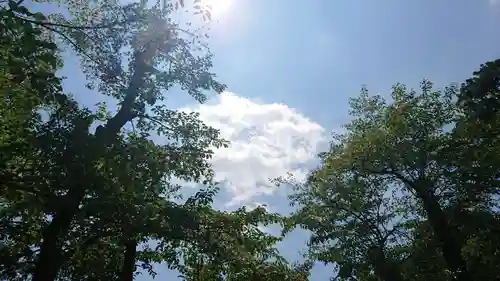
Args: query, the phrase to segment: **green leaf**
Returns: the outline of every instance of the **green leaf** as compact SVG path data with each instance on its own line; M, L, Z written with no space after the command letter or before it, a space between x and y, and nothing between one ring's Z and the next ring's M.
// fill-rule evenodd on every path
M41 22L44 21L48 20L47 19L44 14L40 12L37 12L33 14L34 19Z

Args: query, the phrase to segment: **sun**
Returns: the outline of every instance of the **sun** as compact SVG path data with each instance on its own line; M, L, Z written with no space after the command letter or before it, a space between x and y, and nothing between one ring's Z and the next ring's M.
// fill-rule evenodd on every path
M203 0L203 6L208 7L206 8L210 7L212 17L219 17L227 13L230 9L232 4L232 0Z

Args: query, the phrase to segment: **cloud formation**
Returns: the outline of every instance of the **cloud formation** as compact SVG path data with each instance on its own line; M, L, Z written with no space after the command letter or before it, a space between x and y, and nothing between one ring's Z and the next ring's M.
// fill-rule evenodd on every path
M275 191L275 187L269 183L269 179L284 175L289 171L299 179L304 178L312 161L316 159L318 148L324 141L324 129L318 124L310 120L286 105L277 103L267 104L241 97L229 92L224 92L209 103L181 109L188 112L199 111L200 117L206 124L219 129L223 137L231 142L230 146L216 151L212 160L216 174L216 179L224 182L233 198L225 205L232 206L251 203L256 196L269 195Z

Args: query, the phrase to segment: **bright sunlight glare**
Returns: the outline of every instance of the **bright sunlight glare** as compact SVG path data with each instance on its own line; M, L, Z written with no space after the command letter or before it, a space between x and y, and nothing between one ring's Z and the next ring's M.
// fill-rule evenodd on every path
M203 0L203 6L207 7L211 7L211 13L213 17L218 17L228 12L231 6L232 2L232 0Z

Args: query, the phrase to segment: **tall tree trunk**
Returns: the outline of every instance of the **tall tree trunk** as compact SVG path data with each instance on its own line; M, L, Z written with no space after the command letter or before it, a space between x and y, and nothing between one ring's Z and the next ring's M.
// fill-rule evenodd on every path
M72 220L76 214L81 203L86 193L87 186L79 185L71 187L65 197L62 199L65 203L62 207L55 215L43 233L43 239L40 249L40 253L35 268L32 281L53 281L57 276L59 269L63 262L61 259L62 253L58 241L66 236ZM127 94L117 114L107 122L106 126L98 128L95 134L95 138L91 139L90 151L92 154L87 161L98 159L106 147L119 132L126 123L133 119L132 109L140 90L144 85L144 78L151 68L151 62L155 52L151 51L157 47L151 44L145 51L135 53L136 61L138 62L135 66L134 72L127 90ZM81 171L76 171L69 176L77 179Z
M428 220L436 236L438 241L441 245L443 256L449 270L454 273L456 280L461 281L474 281L470 272L468 272L465 261L462 257L461 253L462 245L457 236L457 230L452 227L449 220L441 207L437 196L433 192L433 182L428 180L422 175L418 180L414 181L410 180L393 170L388 174L394 176L402 182L409 189L415 192L417 196L421 201L426 212Z
M69 229L73 218L78 209L80 203L83 199L85 192L82 186L78 186L82 188L74 188L70 190L63 200L67 200L65 204L52 220L43 233L43 240L40 249L40 254L37 260L33 276L33 281L53 281L56 277L63 261L61 260L62 254L59 239L65 236Z
M52 281L56 278L59 269L63 262L62 258L63 254L61 250L60 241L68 232L72 221L86 193L86 186L84 181L78 180L85 176L82 170L85 170L86 160L75 156L81 155L80 151L84 151L85 143L89 140L88 136L89 120L83 119L77 119L75 122L70 141L71 145L65 152L62 162L68 169L68 174L65 182L58 183L64 185L70 185L66 194L61 200L61 205L54 215L51 221L42 233L42 242L40 246L40 253L34 269L33 277L33 281ZM74 163L82 160L85 163Z
M135 268L136 254L137 242L134 240L130 240L125 243L125 247L124 260L122 270L120 276L120 281L133 281L134 277Z
M384 250L380 247L372 247L368 252L368 257L371 263L374 267L375 275L380 279L386 281L404 281L400 270L399 266L386 257Z
M458 281L474 281L467 269L466 264L461 254L461 250L462 246L457 237L456 229L452 228L446 215L439 204L437 197L425 188L416 186L415 190L418 196L422 201L425 210L430 224L437 238L440 243L444 258L448 268L453 272L454 272Z

